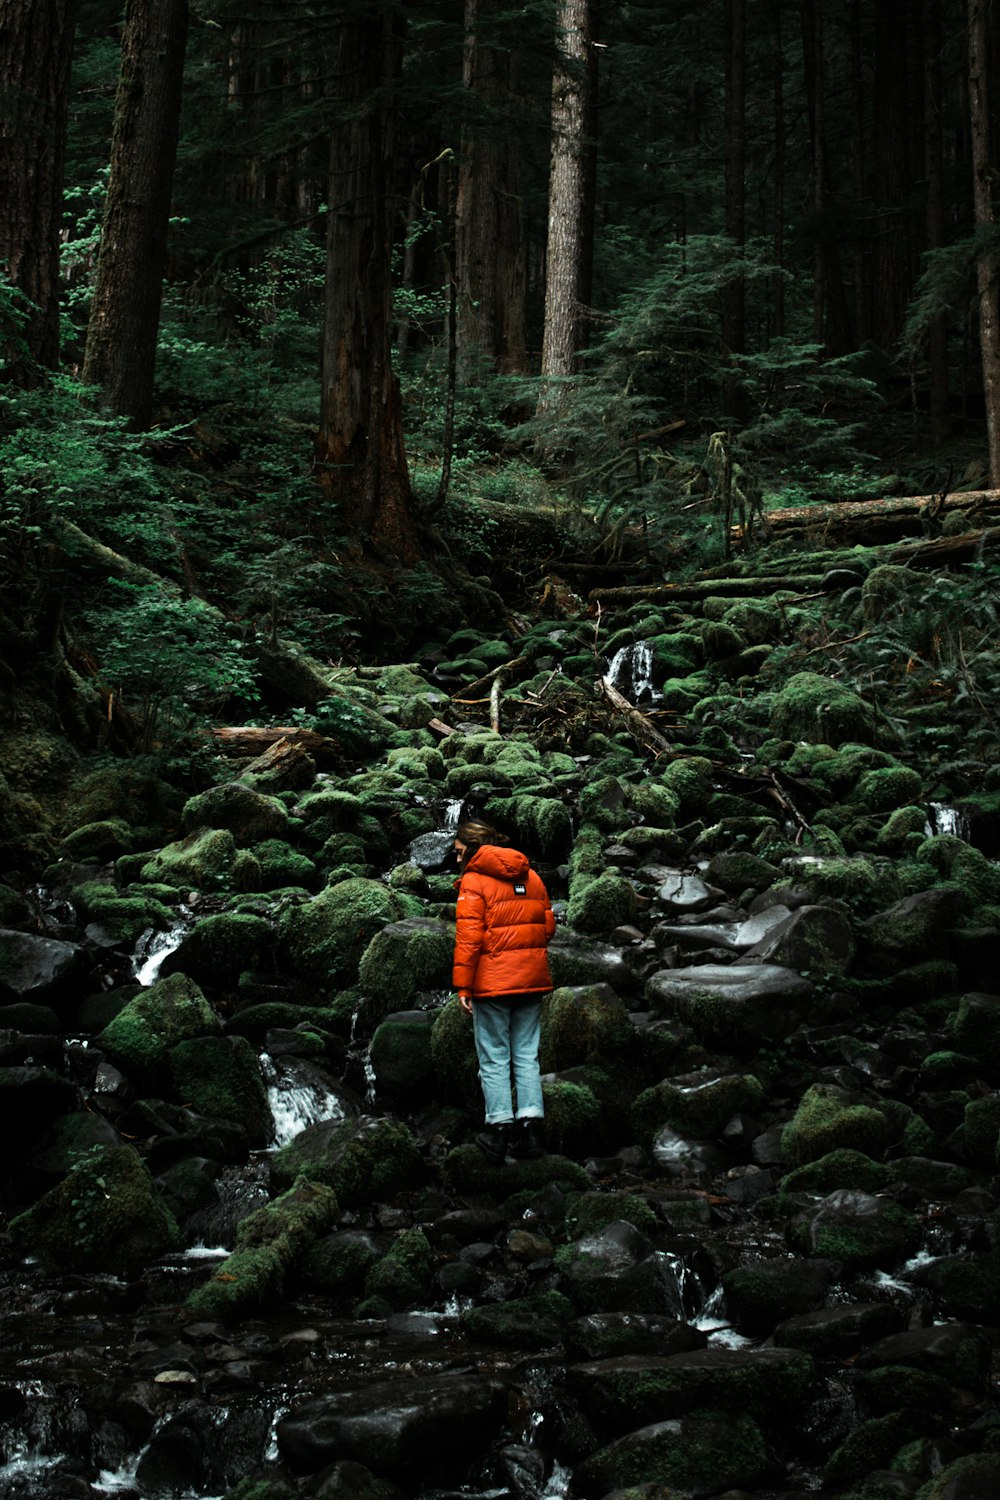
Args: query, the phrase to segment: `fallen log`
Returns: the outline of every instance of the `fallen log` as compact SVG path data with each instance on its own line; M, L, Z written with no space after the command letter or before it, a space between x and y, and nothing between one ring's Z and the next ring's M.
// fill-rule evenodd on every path
M267 727L253 726L218 726L205 731L222 753L237 759L255 760L282 742L306 751L320 767L342 763L346 760L343 749L336 741L313 730L296 726Z
M614 710L624 718L628 730L640 745L658 755L671 752L673 747L648 718L637 709L615 688L603 678L598 678L597 688Z
M967 561L975 558L979 552L1000 545L1000 526L950 536L934 538L900 545L891 552L888 560L895 564L929 567Z
M482 696L477 696L491 691L498 680L506 683L528 666L528 659L524 657L517 657L496 667L482 677L464 686L457 692L451 695L452 702L469 704L483 702Z
M754 598L769 596L779 590L802 594L822 592L826 573L806 573L795 575L743 578L736 577L720 578L684 583L621 587L591 590L587 600L593 608L615 607L635 602L648 602L653 604L688 603L711 597ZM843 587L842 582L834 585L837 591Z
M899 539L917 529L938 525L947 514L962 512L986 519L992 516L1000 517L1000 489L993 488L915 496L887 497L865 501L846 501L768 510L754 523L758 533L770 539L796 532L822 535L839 541L868 540L874 544ZM730 540L736 544L749 537L748 529L737 525L730 528Z

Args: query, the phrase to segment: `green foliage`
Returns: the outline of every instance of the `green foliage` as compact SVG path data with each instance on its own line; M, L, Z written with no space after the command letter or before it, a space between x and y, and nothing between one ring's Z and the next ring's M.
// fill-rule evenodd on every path
M141 722L143 747L149 748L164 708L177 720L189 712L205 713L234 698L252 702L255 696L255 673L222 620L202 601L170 597L156 586L137 586L112 580L108 586L108 603L89 612L90 633L97 647L104 680L130 704L137 704Z

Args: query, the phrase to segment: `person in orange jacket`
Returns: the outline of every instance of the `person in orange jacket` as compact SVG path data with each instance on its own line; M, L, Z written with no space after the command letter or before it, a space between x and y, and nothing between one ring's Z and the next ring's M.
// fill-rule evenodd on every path
M538 1057L542 997L552 990L546 947L555 929L555 919L544 883L521 852L509 847L509 841L486 823L470 819L457 828L453 846L460 865L453 980L462 1010L471 1015L485 1105L485 1130L476 1137L476 1145L488 1160L502 1163L508 1151L518 1158L536 1158L544 1155L544 1107Z

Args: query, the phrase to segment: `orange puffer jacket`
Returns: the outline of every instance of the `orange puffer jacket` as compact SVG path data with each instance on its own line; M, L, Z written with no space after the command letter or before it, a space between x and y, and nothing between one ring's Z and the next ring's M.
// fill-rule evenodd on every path
M483 999L504 995L548 992L553 988L545 950L555 928L555 919L543 881L529 866L527 857L514 849L484 844L472 855L462 875L457 898L453 985L460 993Z

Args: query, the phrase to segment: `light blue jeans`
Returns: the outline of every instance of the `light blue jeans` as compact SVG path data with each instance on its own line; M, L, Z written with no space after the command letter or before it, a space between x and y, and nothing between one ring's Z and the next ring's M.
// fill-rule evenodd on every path
M516 1118L543 1118L544 1110L538 1055L540 1031L541 997L516 1004L506 1004L489 1000L474 1000L473 1005L473 1029L485 1106L485 1122L491 1124L510 1122L514 1117L514 1093L517 1101Z

